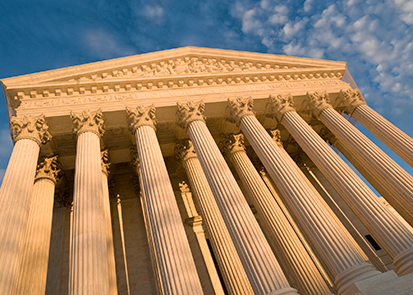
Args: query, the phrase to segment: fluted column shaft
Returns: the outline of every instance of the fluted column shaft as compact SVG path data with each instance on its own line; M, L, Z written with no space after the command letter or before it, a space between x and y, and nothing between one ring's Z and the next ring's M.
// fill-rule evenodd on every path
M17 282L18 270L21 252L24 245L24 237L30 209L30 204L37 161L39 150L39 145L35 142L29 139L26 139L16 142L5 174L0 192L0 258L2 262L2 267L0 267L0 294L12 294Z
M19 265L24 244L27 223L30 210L33 186L40 147L42 141L45 134L50 138L46 127L36 128L36 124L40 122L44 125L44 118L37 118L25 117L21 120L13 116L10 123L15 131L15 138L16 142L14 146L0 190L0 259L1 263L0 272L0 294L13 294L17 285L17 281L19 272ZM26 128L30 125L35 128Z
M404 170L356 128L351 123L346 120L331 107L323 110L319 116L319 120L324 123L327 127L337 138L346 149L362 164L364 168L372 174L387 190L391 194L393 198L386 200L392 205L396 200L403 206L413 215L413 177Z
M153 252L160 278L158 289L162 294L204 294L201 285L185 232L175 197L155 131L155 108L139 106L135 109L127 109L128 116L135 136L140 167L141 188L147 226L150 231L148 236L153 247Z
M164 294L203 294L202 289L184 230L181 218L159 145L156 136L154 129L148 126L141 126L136 130L135 135L142 178L142 189L144 193L148 221L151 226L153 243L154 243L156 259L158 263L162 286Z
M201 121L192 121L187 128L188 133L192 141L204 172L210 187L236 247L239 255L249 278L255 294L296 294L296 291L290 287L288 282L255 218L223 157L218 148L205 123Z
M73 216L71 238L70 275L69 282L69 294L100 295L105 294L109 294L109 284L108 261L106 233L104 195L101 167L100 146L100 141L99 137L96 133L87 131L78 135L77 145L73 202Z
M54 198L57 171L56 167L52 168L50 164L56 164L56 157L47 159L43 162L43 166L38 170L36 180L34 184L30 210L25 238L25 242L20 267L21 271L19 277L16 295L19 294L25 295L26 294L41 295L45 294L49 254L49 250L51 234Z
M411 166L413 167L413 139L383 117L372 109L367 105L361 105L355 109L352 115L354 117L373 133L396 153Z
M307 177L304 172L296 161L294 161L296 165L294 166L299 174L303 176L303 178L307 183L309 187L313 190L315 197L316 195L329 213L330 211L330 218L335 219L337 223L351 243L355 248L364 261L368 262L369 258L356 241L354 237L350 234L349 230L337 216L337 212L333 211L333 209L321 195ZM291 158L290 156L284 148L281 142L278 142L278 139L275 139L272 134L273 139L287 158Z
M379 202L376 196L360 178L351 169L295 111L290 111L284 115L281 122L320 170L356 215L363 223L372 235L395 262L399 262L402 264L395 264L398 270L399 274L406 274L413 271L413 233L392 214ZM398 260L399 255L405 256L403 260Z
M382 184L378 181L377 181L375 177L369 173L357 159L355 159L353 155L341 144L339 140L334 141L334 145L343 155L357 170L361 174L377 191L381 196L388 200L393 198L392 207L413 227L413 215L402 205L396 200L392 196Z
M189 180L191 187L197 202L210 237L211 243L213 249L225 283L227 291L231 294L254 294L242 264L223 219L208 183L197 156L182 156L182 162Z
M364 125L411 166L413 167L413 139L407 135L367 105L361 93L358 89L349 89L345 90L341 90L339 95L336 100L336 106L343 107L346 112L354 117Z
M297 287L301 294L312 294L316 295L323 294L332 294L323 278L286 217L270 192L243 149L234 150L234 152L228 151L229 156L235 167L237 172L240 177L242 182L249 192L257 206L256 207L270 231L278 251L284 259L286 265L295 279Z
M107 170L102 170L103 195L104 206L105 224L106 235L107 247L109 280L109 294L114 295L118 294L117 286L116 271L115 257L114 250L113 236L112 227L112 221L110 209L110 203L109 194Z
M339 293L343 293L350 285L357 281L380 274L372 266L364 261L351 244L335 220L328 218L329 214L319 200L307 183L297 171L294 167L295 163L284 155L255 117L256 116L248 115L242 118L239 124L241 129L275 182L291 208L299 220L301 225L307 232L309 237L313 239L313 245L317 245L320 249L319 253L324 253L324 261L330 261L330 265L335 277L335 282L338 288Z

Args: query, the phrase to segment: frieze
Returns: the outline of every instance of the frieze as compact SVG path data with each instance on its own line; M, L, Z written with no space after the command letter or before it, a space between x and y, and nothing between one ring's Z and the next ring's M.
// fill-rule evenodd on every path
M245 91L278 89L287 88L313 87L335 85L349 85L341 80L325 80L323 81L308 81L304 82L298 81L293 81L286 83L256 84L237 86L216 87L198 88L191 88L167 91L140 91L125 93L87 95L64 97L50 97L46 99L23 99L19 107L22 109L34 108L51 107L63 105L72 105L102 102L124 101L172 97L177 97L191 95L213 94L224 93L232 93Z
M92 80L94 81L102 79L132 77L147 77L164 76L213 73L244 72L271 71L283 69L297 69L308 68L311 66L295 65L291 65L279 63L258 62L246 61L239 61L202 57L189 57L179 58L132 66L125 68L116 69L108 72L98 73L91 74L87 76L81 76L68 81L85 81Z

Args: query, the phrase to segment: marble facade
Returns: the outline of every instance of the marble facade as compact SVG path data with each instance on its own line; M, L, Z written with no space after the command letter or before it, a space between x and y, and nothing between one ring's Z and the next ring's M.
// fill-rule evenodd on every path
M6 98L14 147L0 192L0 294L102 295L131 294L304 294L405 294L413 288L413 178L349 122L342 114L351 115L364 125L409 164L413 166L413 140L367 105L343 61L339 62L206 48L185 47L3 79L2 83ZM341 152L377 190L383 197L379 198L339 156Z

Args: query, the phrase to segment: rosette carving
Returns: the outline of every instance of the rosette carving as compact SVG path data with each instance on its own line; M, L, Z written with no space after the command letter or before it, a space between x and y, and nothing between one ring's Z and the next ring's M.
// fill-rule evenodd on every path
M77 114L72 112L71 111L70 116L75 126L73 131L79 135L85 132L90 132L94 133L100 137L104 134L104 129L103 125L104 121L102 112L99 110L92 112L89 110L84 110L81 114Z
M45 119L43 115L36 117L27 116L19 117L11 117L10 124L13 130L13 137L15 141L22 139L30 139L36 142L40 145L40 144L44 144L52 138L51 134L47 131L49 127L46 124Z
M177 123L181 128L186 129L190 124L191 123L195 121L200 121L205 122L205 117L203 114L205 109L205 105L203 101L196 102L192 101L189 101L185 103L177 103L178 110L177 111Z
M244 136L242 133L238 134L234 134L232 133L230 134L225 134L222 139L220 143L221 149L224 154L228 154L235 153L241 151L245 151L245 145Z
M233 123L239 124L244 117L247 116L255 116L255 112L253 110L253 99L250 97L239 97L235 98L229 98L228 101L229 105L227 108L227 113L226 120Z
M130 123L130 129L133 133L134 132L139 128L142 126L148 126L154 129L156 129L155 124L156 126L156 117L155 113L156 109L155 109L154 105L149 106L145 107L141 105L136 107L136 109L126 107L127 116Z
M295 111L295 109L293 106L293 99L291 94L281 95L283 94L278 94L276 95L270 95L270 101L267 105L267 116L275 118L280 122L281 122L284 115L288 112Z
M197 156L195 150L192 143L189 139L183 139L185 140L181 140L177 141L175 148L175 156L178 161L183 162L184 162L190 158L198 157Z

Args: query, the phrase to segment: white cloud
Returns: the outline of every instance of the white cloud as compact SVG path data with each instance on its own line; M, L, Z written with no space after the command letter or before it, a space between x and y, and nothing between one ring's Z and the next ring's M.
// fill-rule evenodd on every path
M349 0L344 2L326 0L324 4L325 8L320 10L320 3L310 0L304 1L302 8L291 13L286 5L280 5L281 1L271 0L263 0L257 3L251 0L238 0L234 6L240 15L235 15L242 23L242 31L248 36L254 36L265 46L270 53L283 53L289 55L347 61L349 68L370 105L378 110L391 117L397 114L410 114L413 110L413 33L413 2L409 0L385 0L378 3L374 1Z
M150 6L149 5L145 7L144 10L145 11L144 16L149 19L157 20L163 16L164 14L164 10L160 5Z
M283 30L284 34L288 37L290 37L294 36L297 32L301 31L304 27L306 22L306 19L305 19L292 24L293 23L288 23L284 26Z
M257 13L255 9L251 9L247 11L243 14L242 21L242 30L245 34L252 33L257 33L262 26L262 24L260 20L256 17L256 13Z
M303 5L304 10L305 12L309 12L311 10L312 6L311 7L313 0L306 0Z
M135 53L130 47L120 43L115 37L103 29L99 28L100 29L90 29L86 30L83 36L83 40L87 48L101 58L111 58L120 56L131 55Z

